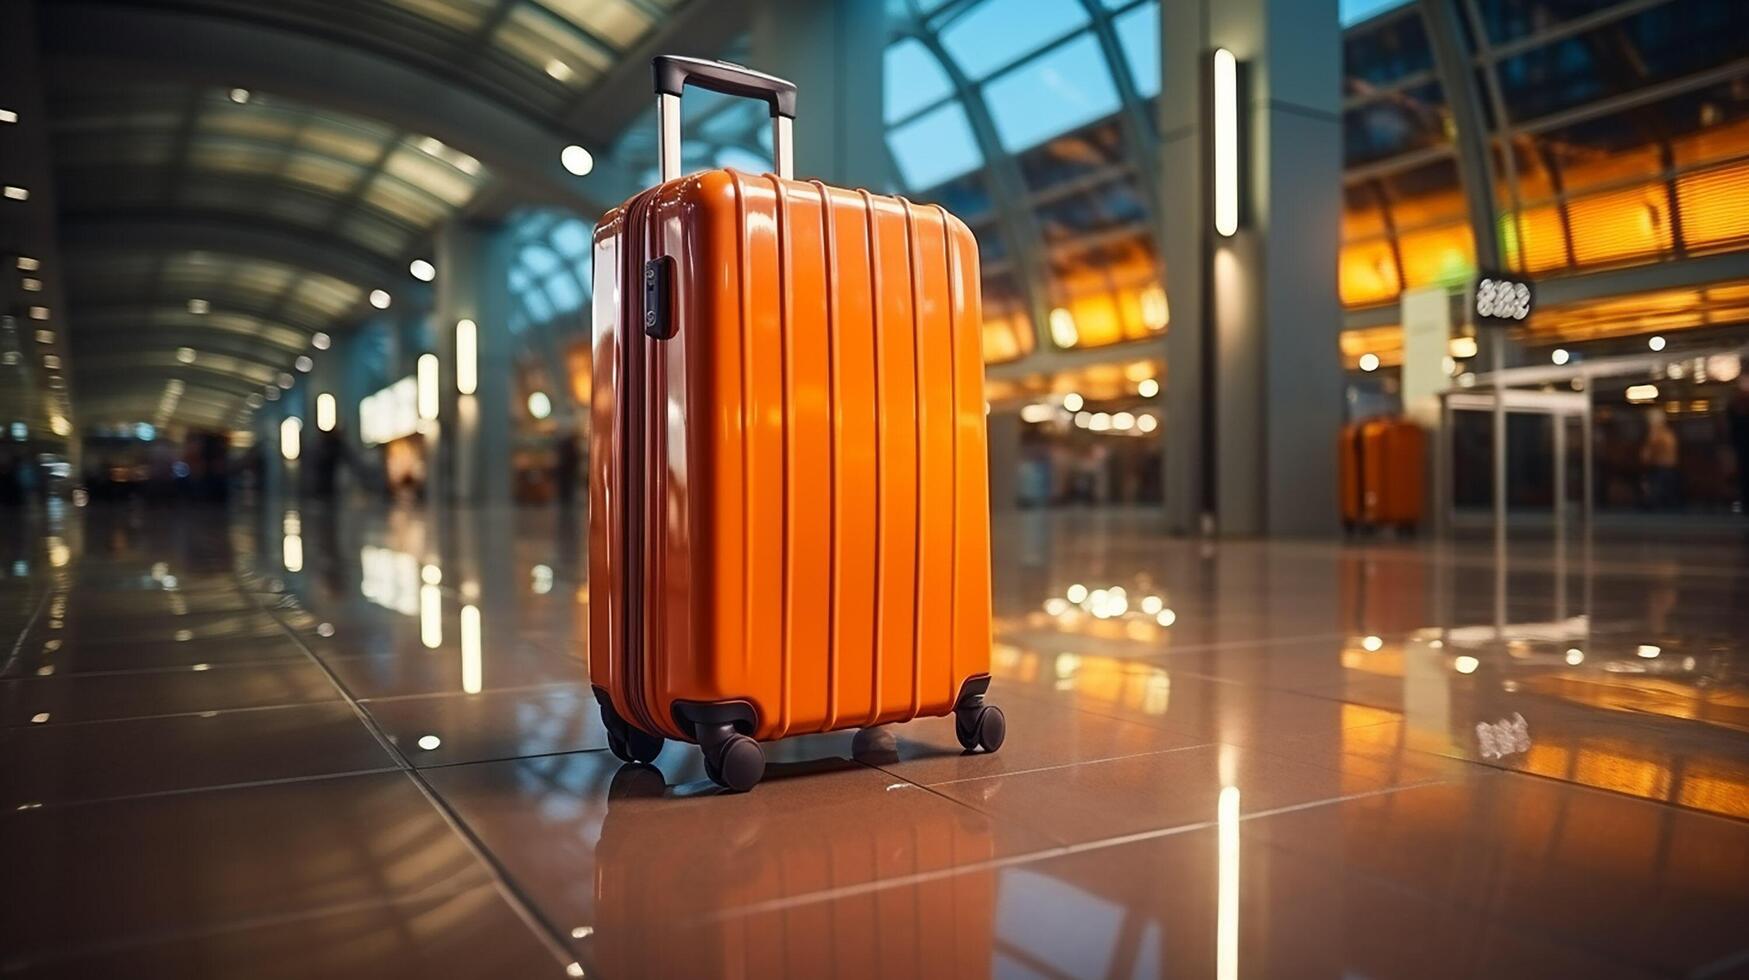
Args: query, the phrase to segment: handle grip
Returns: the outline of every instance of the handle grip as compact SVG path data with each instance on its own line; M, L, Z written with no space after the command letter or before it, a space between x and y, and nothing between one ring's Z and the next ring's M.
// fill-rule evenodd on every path
M779 177L793 178L793 146L792 127L795 115L796 87L789 81L726 62L680 56L656 56L652 61L658 112L659 177L664 182L680 177L681 160L680 96L685 85L690 84L731 95L762 100L769 104L772 123L774 167Z
M689 84L730 95L761 100L769 104L771 116L794 120L796 113L796 86L791 82L728 62L681 56L661 55L653 59L655 90L657 95L681 96L684 85Z

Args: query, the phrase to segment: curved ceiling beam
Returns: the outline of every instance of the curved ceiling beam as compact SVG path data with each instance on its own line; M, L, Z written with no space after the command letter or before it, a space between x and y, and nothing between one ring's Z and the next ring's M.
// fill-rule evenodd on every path
M351 283L395 284L409 278L396 258L371 252L340 237L261 217L205 212L191 212L175 208L152 208L67 215L61 223L61 247L70 264L78 265L79 258L116 252L202 251L270 260Z
M432 136L481 160L498 180L532 203L548 203L597 215L616 203L591 193L590 186L629 186L613 170L604 145L595 147L596 173L580 180L560 164L560 149L575 139L479 93L395 59L328 38L237 19L169 9L148 9L98 0L71 0L42 6L38 12L45 60L54 72L72 79L113 78L120 84L154 76L225 87L240 86L283 95L384 122L418 134Z
M217 328L241 334L246 332L239 327L276 327L296 331L302 335L306 345L310 336L319 331L331 331L335 324L327 320L313 320L290 315L291 310L271 303L252 302L225 294L209 294L210 312L206 314L190 314L184 306L163 305L161 297L154 306L150 283L143 285L144 292L129 292L88 287L82 290L87 298L73 304L68 317L76 324L71 334L77 341L77 335L87 323L95 326L125 322L140 330L149 330L154 323L202 320L222 325Z
M131 307L107 309L93 314L80 314L73 338L74 347L103 349L140 334L161 338L160 346L191 346L199 349L217 342L223 344L232 338L241 338L244 343L268 347L287 358L309 349L310 334L301 329L244 315L222 312L199 316L180 310L142 313Z
M176 358L174 351L161 352L119 352L112 354L87 354L82 356L73 373L75 384L83 391L93 378L123 374L157 375L165 381L181 373L190 372L214 379L223 379L235 384L235 391L246 394L272 384L284 370L280 367L246 359L213 354L185 365Z
M247 342L248 338L208 333L203 339L179 333L170 334L160 331L136 331L129 332L111 331L98 342L80 345L76 356L80 358L116 356L121 354L155 356L167 354L177 356L182 348L193 350L193 363L204 358L224 358L256 364L275 372L295 370L295 357L304 351L289 351L282 347Z

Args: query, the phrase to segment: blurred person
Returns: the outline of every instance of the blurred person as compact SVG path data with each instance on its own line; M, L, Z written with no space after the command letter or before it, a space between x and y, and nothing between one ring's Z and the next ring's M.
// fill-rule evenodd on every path
M1644 505L1653 510L1671 509L1676 506L1679 481L1678 468L1678 442L1663 410L1658 407L1647 410L1647 431L1640 449L1639 459L1643 472Z
M1726 412L1735 460L1738 489L1737 509L1739 513L1749 514L1749 374L1740 374L1737 383L1737 389L1727 406Z

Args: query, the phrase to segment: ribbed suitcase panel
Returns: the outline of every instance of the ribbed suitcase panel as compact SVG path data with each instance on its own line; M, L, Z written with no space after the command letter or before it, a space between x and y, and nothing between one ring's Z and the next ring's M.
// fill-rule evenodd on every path
M828 232L829 299L833 397L831 490L833 505L832 623L834 686L830 689L826 723L833 726L861 723L876 713L875 614L878 537L876 495L880 470L876 404L876 344L873 326L873 288L868 215L862 196L851 190L826 189L830 206L824 216Z
M917 660L921 655L916 639L919 484L919 452L916 330L913 320L912 270L905 211L895 200L871 197L871 275L875 308L877 445L878 467L876 518L878 525L876 611L876 641L878 716L866 719L870 723L907 717L913 696Z
M953 644L954 554L957 531L955 455L956 436L954 355L945 236L939 216L932 208L917 207L904 200L910 253L914 343L917 351L915 390L918 404L919 516L914 649L917 667L907 713L914 716L926 705L952 701L954 682L951 678Z
M949 276L948 297L954 358L954 412L955 526L952 582L954 590L951 672L955 689L966 677L988 672L991 640L991 554L987 434L982 347L982 323L979 262L975 239L964 224L935 207L944 222Z

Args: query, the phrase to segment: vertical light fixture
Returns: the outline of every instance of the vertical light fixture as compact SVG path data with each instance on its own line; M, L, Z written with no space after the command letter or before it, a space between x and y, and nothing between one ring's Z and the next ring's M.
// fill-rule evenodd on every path
M420 630L421 642L427 648L434 650L442 645L442 611L441 590L438 585L427 582L420 586Z
M465 318L458 321L455 328L456 383L458 392L465 395L473 395L477 389L477 327L475 321Z
M462 688L465 693L474 694L480 693L482 686L481 635L481 621L478 607L464 604L460 613L462 668Z
M1213 52L1211 77L1213 140L1213 207L1215 231L1224 238L1235 234L1239 225L1240 139L1238 63L1231 51L1220 47Z
M427 420L437 419L439 412L439 364L437 355L430 353L422 354L417 363L417 407L419 418Z
M325 392L318 394L316 401L316 417L318 429L323 432L331 432L335 427L337 420L337 407L335 395Z
M1227 785L1220 790L1217 804L1218 866L1216 980L1237 980L1239 949L1239 910L1240 792L1237 786Z
M301 420L295 416L289 416L282 420L280 427L280 446L283 458L288 461L296 461L300 455L300 440L302 424Z

